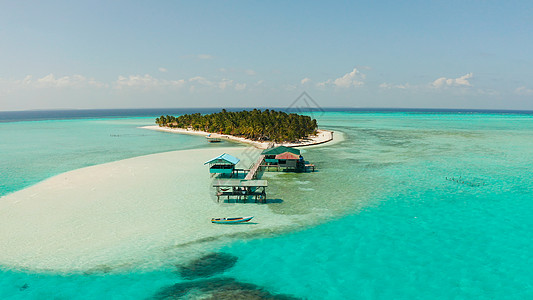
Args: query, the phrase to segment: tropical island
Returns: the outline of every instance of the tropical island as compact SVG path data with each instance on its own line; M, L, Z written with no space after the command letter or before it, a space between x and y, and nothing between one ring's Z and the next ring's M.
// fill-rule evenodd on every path
M202 114L198 113L181 115L177 117L167 115L156 118L155 123L159 126L148 126L144 128L150 129L189 134L197 134L252 144L259 148L266 148L270 144L292 146L304 146L324 143L333 140L333 132L318 129L317 120L308 116L267 109L263 110L255 109L248 111L229 112L223 108L221 112L209 114Z
M294 142L312 135L316 135L318 127L316 119L307 116L266 109L263 111L256 109L249 111L229 112L222 108L222 112L203 115L199 113L182 115L178 117L168 116L162 116L156 119L156 123L161 127L166 127L187 129L235 136L257 141L286 142Z

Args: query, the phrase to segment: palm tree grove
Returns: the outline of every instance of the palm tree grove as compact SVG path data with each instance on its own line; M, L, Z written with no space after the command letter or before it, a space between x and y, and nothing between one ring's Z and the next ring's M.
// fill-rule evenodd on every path
M250 111L229 112L224 109L221 112L203 115L199 113L181 115L177 117L167 115L156 118L156 124L162 127L167 127L199 130L207 132L231 135L246 138L257 141L288 142L293 142L317 133L317 121L308 116L266 109L262 111L258 109L254 109Z

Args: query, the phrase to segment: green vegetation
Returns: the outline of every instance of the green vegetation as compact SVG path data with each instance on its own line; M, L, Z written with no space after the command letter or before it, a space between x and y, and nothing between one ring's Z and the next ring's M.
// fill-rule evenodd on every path
M199 113L182 115L178 117L170 116L162 116L156 119L156 123L161 126L198 130L214 133L225 134L242 137L258 141L291 142L301 139L316 133L318 127L316 120L306 116L267 109L263 111L256 109L251 111L229 112L224 109L221 112L205 115Z

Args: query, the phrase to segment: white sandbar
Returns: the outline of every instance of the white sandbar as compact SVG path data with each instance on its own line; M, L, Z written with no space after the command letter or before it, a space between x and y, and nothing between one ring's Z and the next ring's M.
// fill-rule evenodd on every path
M214 200L208 168L204 162L224 152L243 158L245 148L231 147L188 150L149 155L80 169L58 175L28 188L0 198L0 265L18 268L38 270L86 270L124 265L149 264L171 254L164 252L180 245L241 233L250 233L285 227L294 224L296 217L276 214L266 204L219 204ZM256 224L231 226L211 224L210 219L216 217L248 216L253 214ZM246 168L249 162L245 162L240 168Z

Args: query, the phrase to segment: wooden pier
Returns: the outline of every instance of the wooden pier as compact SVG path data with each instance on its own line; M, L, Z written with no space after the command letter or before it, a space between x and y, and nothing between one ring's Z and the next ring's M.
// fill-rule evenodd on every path
M219 179L214 182L213 186L216 190L217 203L226 196L229 203L231 198L235 198L235 203L240 202L244 203L251 199L257 202L266 203L266 188L268 184L266 180L257 180L263 170L267 171L271 168L276 168L277 171L283 171L304 172L315 171L315 165L311 164L303 159L299 150L281 146L275 147L271 144L268 149L264 150L255 162L250 166L249 170L243 169L236 169L235 166L239 161L239 159L227 154L223 154L205 163L210 165L210 173L220 173L212 175L218 175ZM247 172L244 179L222 179L223 174L230 177L236 176L238 178L240 172Z
M257 174L260 170L261 166L263 165L265 160L265 156L261 154L259 158L255 163L250 169L249 173L246 175L245 180L250 180L255 179L257 178Z
M213 185L216 189L217 202L219 202L221 197L227 197L228 203L230 199L232 197L236 198L235 202L245 202L250 198L254 199L256 203L259 202L266 203L266 188L268 184L266 180L247 180L229 179L224 180L219 180L215 181Z
M306 162L305 167L306 172L312 171L310 172L315 172L315 165L313 164L307 163Z

